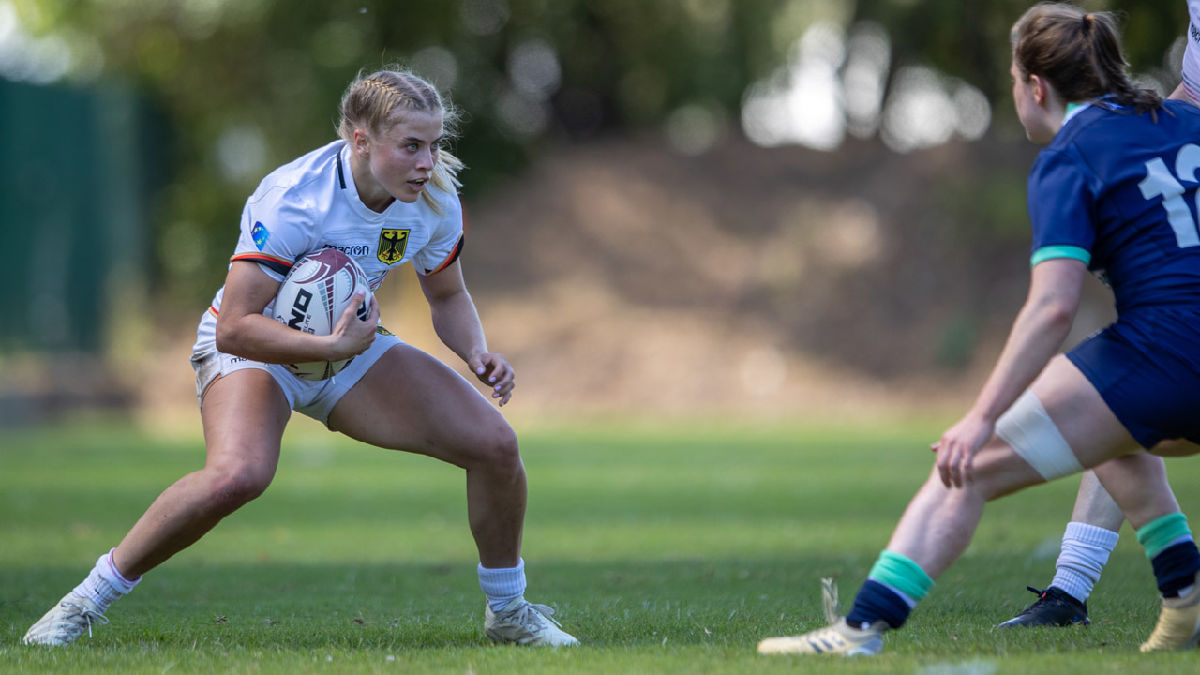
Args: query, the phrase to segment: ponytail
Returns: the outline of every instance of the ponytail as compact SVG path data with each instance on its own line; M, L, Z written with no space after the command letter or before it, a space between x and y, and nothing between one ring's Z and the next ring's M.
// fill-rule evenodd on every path
M1162 104L1162 97L1150 90L1137 87L1129 76L1128 65L1122 54L1117 23L1112 14L1105 12L1087 12L1070 4L1044 3L1030 8L1014 25L1012 30L1013 60L1023 75L1036 74L1046 79L1067 102L1089 101L1108 96L1115 103L1132 108L1136 112L1156 111Z

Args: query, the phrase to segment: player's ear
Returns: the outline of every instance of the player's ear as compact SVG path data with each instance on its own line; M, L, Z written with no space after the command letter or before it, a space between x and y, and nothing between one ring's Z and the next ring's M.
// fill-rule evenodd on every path
M360 128L355 128L353 132L352 145L353 152L361 157L365 157L369 155L369 138L364 130Z
M1033 95L1035 102L1039 105L1043 105L1047 100L1049 96L1049 85L1047 81L1041 77L1035 74L1030 74L1029 79L1033 86Z

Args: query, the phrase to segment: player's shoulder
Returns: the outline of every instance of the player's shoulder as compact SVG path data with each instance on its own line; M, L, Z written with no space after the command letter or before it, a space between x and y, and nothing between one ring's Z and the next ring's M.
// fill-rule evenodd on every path
M340 140L329 143L280 166L265 176L249 199L250 203L296 208L303 210L324 208L332 197L338 173L345 170L341 167L341 150L345 144Z
M440 218L456 218L461 220L462 212L460 197L457 191L452 188L441 188L429 183L426 194L433 205L427 203L422 204L434 214L440 214Z
M1058 167L1082 163L1082 146L1091 145L1093 141L1090 137L1088 120L1077 118L1073 119L1059 131L1051 141L1040 150L1034 164L1034 171L1052 166Z
M1165 100L1160 107L1138 112L1127 106L1102 101L1094 103L1070 118L1046 149L1047 152L1067 153L1089 158L1111 157L1136 154L1145 148L1192 136L1200 131L1200 109L1179 101Z
M1078 193L1077 188L1086 185L1096 185L1099 181L1093 168L1093 150L1104 147L1104 141L1097 141L1097 135L1092 131L1093 121L1084 116L1092 110L1084 110L1070 119L1038 154L1029 173L1027 188L1031 199L1037 194L1048 193Z
M1050 145L1055 146L1065 146L1075 143L1103 143L1102 138L1109 135L1123 133L1122 129L1128 129L1129 125L1138 123L1139 115L1134 114L1131 110L1110 104L1106 101L1083 104L1084 108L1076 114L1070 115Z
M446 232L450 230L462 230L464 221L464 213L458 193L451 188L449 190L437 187L430 182L424 195L408 208L415 209L417 216L424 227L436 232Z
M1200 105L1188 101L1173 99L1165 99L1163 102L1163 108L1170 115L1178 119L1179 123L1192 126L1200 125Z

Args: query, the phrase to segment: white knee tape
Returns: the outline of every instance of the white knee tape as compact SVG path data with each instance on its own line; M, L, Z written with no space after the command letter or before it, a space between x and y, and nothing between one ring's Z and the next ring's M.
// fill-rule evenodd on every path
M1069 446L1037 397L1027 389L997 421L996 435L1009 444L1017 454L1021 457L1047 481L1084 470Z

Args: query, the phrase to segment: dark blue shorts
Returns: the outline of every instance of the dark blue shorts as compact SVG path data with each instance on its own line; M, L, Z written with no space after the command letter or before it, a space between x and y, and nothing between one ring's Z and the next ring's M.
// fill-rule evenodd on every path
M1134 311L1090 337L1070 351L1067 356L1087 377L1122 424L1143 447L1151 448L1161 440L1183 438L1200 443L1200 311L1155 308Z

